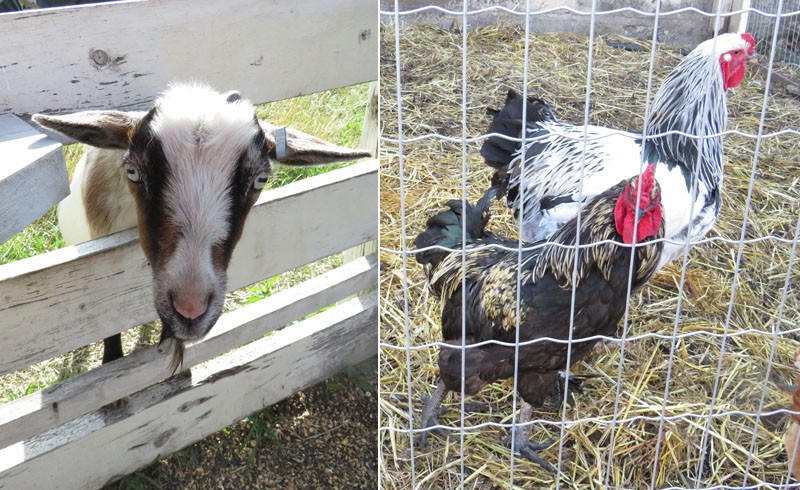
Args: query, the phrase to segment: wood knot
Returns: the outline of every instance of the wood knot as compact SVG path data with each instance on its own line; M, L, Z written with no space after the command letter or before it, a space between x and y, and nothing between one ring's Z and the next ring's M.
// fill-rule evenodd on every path
M118 56L110 54L104 50L100 49L91 49L89 53L89 59L90 63L95 69L100 70L110 69L113 71L119 70L119 65L126 63L126 55L122 55ZM112 82L116 84L116 81Z
M98 67L102 67L108 64L109 60L108 54L104 50L96 49L91 51L90 55L90 59L94 65L97 65Z
M359 35L360 41L364 41L368 40L371 36L371 29L367 28L362 30L361 31Z

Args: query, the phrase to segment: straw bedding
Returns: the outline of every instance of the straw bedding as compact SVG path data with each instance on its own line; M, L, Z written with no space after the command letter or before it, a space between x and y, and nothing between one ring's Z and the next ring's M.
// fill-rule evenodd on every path
M748 414L769 412L789 406L790 396L778 386L795 378L792 362L800 328L799 265L789 268L793 244L771 239L744 244L737 277L735 270L757 140L729 134L725 140L726 160L723 207L718 225L709 235L731 240L700 244L690 251L681 293L681 261L668 266L631 300L627 337L653 333L665 336L604 345L572 368L574 373L593 376L564 415L567 422L590 417L602 420L567 425L564 430L560 483L563 488L617 488L734 486L785 483L788 472L782 442L789 418L783 413L757 417ZM402 256L388 251L409 247L429 217L449 199L462 197L462 183L470 201L481 197L492 175L479 156L480 143L468 144L463 154L461 144L428 139L403 145L405 208L401 210L399 145L382 142L381 191L382 300L381 342L396 346L416 346L440 340L439 302L427 292L422 271L410 254L404 270ZM462 102L462 32L417 25L399 30L403 129L405 139L430 133L461 138L464 115L468 137L480 136L489 125L488 107L501 108L508 87L522 89L524 61L524 30L498 25L468 30L466 114ZM427 448L412 450L408 434L389 429L420 428L421 397L434 391L438 347L407 351L382 347L380 354L380 468L383 488L410 488L413 470L418 488L456 488L462 481L458 431L447 442L433 436ZM636 131L643 129L650 56L649 43L604 36L595 40L589 123ZM744 237L748 239L768 236L794 240L800 206L800 136L784 135L761 140ZM583 124L589 40L566 34L544 34L530 36L529 93L548 99L561 121ZM486 422L511 423L512 382L495 383L465 402L464 488L509 488L510 451L501 441L506 429L495 427L469 428ZM729 128L757 135L765 89L765 70L751 70L742 85L728 94ZM398 138L394 29L382 28L381 102L382 136ZM800 102L776 84L770 89L763 133L798 127ZM537 488L553 486L556 478L534 464L514 458L514 487ZM560 440L562 411L547 407L534 412L534 418L553 422L533 425L533 440ZM652 94L681 57L680 49L659 46L655 57ZM497 203L489 229L515 238L517 227L507 209ZM457 427L460 422L460 395L450 394L440 423ZM606 42L621 40L643 46L643 52L611 48ZM560 459L557 443L540 454L554 465ZM627 420L612 430L610 422L640 416L652 418ZM797 75L787 68L778 69L785 78ZM701 457L704 471L696 482ZM408 309L404 305L404 285L407 289ZM409 402L413 412L413 425L409 420ZM706 415L723 414L708 421Z

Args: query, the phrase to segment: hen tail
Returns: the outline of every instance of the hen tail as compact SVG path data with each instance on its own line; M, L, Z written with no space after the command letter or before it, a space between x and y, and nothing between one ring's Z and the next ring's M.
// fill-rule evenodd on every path
M556 119L549 105L545 100L531 96L525 101L521 94L512 89L509 89L504 107L498 111L490 109L487 112L494 117L488 129L488 133L497 133L509 137L518 138L522 137L523 113L523 103L525 107L525 122L526 128L537 122L555 122ZM480 151L485 160L486 164L496 169L492 179L492 186L499 188L499 197L505 195L508 182L507 168L515 156L520 143L497 136L491 136L484 141Z
M485 233L485 228L490 218L489 210L492 202L497 197L497 188L491 187L475 205L466 202L466 212L463 208L462 200L451 200L447 202L448 209L442 211L427 220L425 231L416 237L414 243L417 249L435 246L446 247L452 249L460 248L463 242L462 233L462 220L464 220L466 231L466 241L471 242L483 237ZM431 249L416 254L416 259L421 265L435 267L451 252L439 249Z

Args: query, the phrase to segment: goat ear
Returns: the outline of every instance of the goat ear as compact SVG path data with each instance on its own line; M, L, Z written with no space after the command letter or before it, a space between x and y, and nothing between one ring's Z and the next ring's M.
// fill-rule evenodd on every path
M263 121L259 121L266 139L270 158L281 164L295 166L307 166L327 164L361 158L370 157L371 153L367 150L342 147L289 127L286 128L286 155L282 158L277 157L275 131L278 127Z
M61 116L51 116L39 114L32 115L32 120L45 128L53 130L82 143L101 148L127 149L129 145L129 136L145 113L139 112L109 111L87 111Z

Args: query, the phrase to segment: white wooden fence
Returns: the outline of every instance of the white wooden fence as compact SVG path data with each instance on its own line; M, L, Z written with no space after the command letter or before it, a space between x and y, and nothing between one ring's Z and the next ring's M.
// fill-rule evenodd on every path
M253 101L263 102L377 79L377 4L371 0L278 0L266 3L259 0L152 0L125 2L0 15L0 145L0 241L7 239L57 202L68 192L61 145L23 122L31 113L110 108L142 109L172 80L198 79L222 90L237 89ZM377 261L374 255L362 257L273 296L223 315L206 339L187 345L184 363L190 373L169 378L169 354L149 347L46 389L0 406L0 489L35 488L94 488L185 446L377 352ZM0 267L0 375L12 372L157 318L152 302L151 275L138 244L135 229ZM377 162L371 160L263 193L250 215L229 269L229 289L236 289L377 238ZM284 328L288 324L332 304L337 306ZM120 409L105 405L126 396L129 402Z

